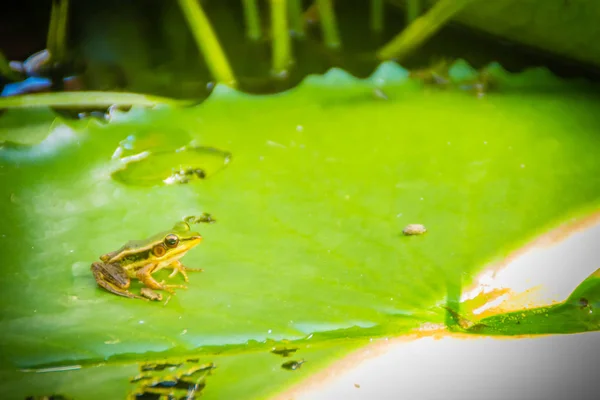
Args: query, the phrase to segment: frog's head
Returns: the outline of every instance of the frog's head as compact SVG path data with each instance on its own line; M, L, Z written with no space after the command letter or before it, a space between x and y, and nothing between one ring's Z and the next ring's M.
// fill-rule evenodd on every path
M179 258L202 241L202 236L197 232L192 231L188 223L182 221L177 223L174 227L167 231L159 233L145 240L137 241L131 241L120 249L114 252L106 254L100 257L103 262L118 262L124 267L134 267L147 264L148 262L161 261L166 261Z
M190 225L186 222L180 221L170 230L157 235L154 237L154 241L152 241L151 252L154 257L158 259L168 259L177 256L182 255L197 245L202 241L202 236L197 232L191 230Z

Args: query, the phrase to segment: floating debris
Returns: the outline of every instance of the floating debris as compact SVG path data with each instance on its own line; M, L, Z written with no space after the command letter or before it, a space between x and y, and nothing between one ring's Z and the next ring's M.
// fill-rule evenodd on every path
M231 160L231 154L214 148L206 147L183 147L176 151L161 151L155 152L146 150L120 160L126 163L123 167L112 173L112 178L125 184L135 186L153 186L159 184L184 184L209 178L216 173L227 166Z
M138 382L144 380L149 380L154 378L151 375L147 374L140 374L130 379L130 382L133 383Z
M140 370L143 371L162 371L166 369L167 368L177 368L184 364L182 363L175 364L173 363L150 363L148 364L144 364L140 366Z
M281 367L288 370L295 370L301 367L302 364L306 362L305 361L304 359L300 360L294 360L288 361L282 364Z
M162 294L158 293L151 289L147 287L143 287L140 291L140 294L144 297L150 300L155 301L161 301L163 298Z
M145 385L146 388L156 388L160 389L169 388L173 388L179 385L180 380L177 377L173 376L169 377L154 379L152 382ZM185 385L184 388L187 388L187 385Z
M184 218L183 221L191 225L191 224L206 223L215 223L216 221L212 216L211 214L205 212L198 216L189 216Z
M185 366L186 363L199 363L200 359L189 359L184 362L179 363L175 362L151 363L141 365L139 370L151 372L143 372L129 381L136 384L136 388L129 394L129 399L158 399L162 400L167 399L194 399L201 394L206 385L206 379L216 367L212 362L205 363L191 367L187 364L187 370Z
M174 171L172 175L163 181L167 184L171 184L175 183L184 184L188 183L196 178L200 179L204 179L206 177L206 173L200 169L195 169L189 168L191 169L187 169L178 171Z
M164 398L162 393L150 392L140 390L135 392L128 396L128 399L143 400L161 400L161 398ZM175 398L170 396L166 398Z
M158 379L150 383L145 385L145 389L180 389L198 391L205 387L205 383L201 380L195 382L179 379L176 377L170 377L163 379Z
M202 372L206 372L210 374L211 371L217 367L211 362L212 363L202 364L203 365L193 367L186 371L179 374L180 377L188 377L196 374Z
M281 355L283 357L287 357L291 354L296 352L299 349L297 348L278 347L274 347L270 352L277 355Z
M415 235L421 235L425 233L427 231L424 225L418 224L409 224L404 228L402 232L403 234L408 236Z

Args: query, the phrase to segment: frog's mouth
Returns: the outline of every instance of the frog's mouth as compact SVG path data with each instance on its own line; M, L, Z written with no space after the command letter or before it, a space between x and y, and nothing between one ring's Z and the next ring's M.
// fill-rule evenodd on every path
M156 259L162 261L174 259L178 258L184 255L188 251L197 245L203 240L202 236L198 235L199 236L194 236L183 239L180 239L180 245L178 248L174 249L162 256Z
M203 240L203 236L197 235L199 236L193 236L180 240L186 245L182 246L182 250L177 249L175 254L179 253L184 252L197 245Z
M194 236L187 238L186 237L183 241L187 243L189 242L191 244L199 244L203 239L204 238L200 235L196 236Z

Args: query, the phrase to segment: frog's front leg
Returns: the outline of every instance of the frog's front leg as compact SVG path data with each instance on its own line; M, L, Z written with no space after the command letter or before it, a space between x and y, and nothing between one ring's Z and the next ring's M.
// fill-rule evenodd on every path
M94 277L98 285L111 293L125 297L143 299L143 298L132 293L127 290L130 285L130 279L124 269L118 264L98 262L94 262L91 267Z
M173 268L173 272L169 275L169 279L175 276L178 272L182 274L186 283L187 282L189 281L186 271L192 271L203 272L203 268L193 268L185 267L180 261L176 260L169 265L169 267Z
M157 267L157 264L149 264L136 272L136 276L143 284L152 289L159 290L164 290L168 292L173 294L174 292L171 288L188 288L183 285L165 285L156 281L151 275Z

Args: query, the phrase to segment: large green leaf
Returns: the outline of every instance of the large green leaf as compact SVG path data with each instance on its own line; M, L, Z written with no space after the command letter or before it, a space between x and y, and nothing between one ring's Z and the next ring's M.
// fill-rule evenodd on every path
M133 360L190 355L225 365L209 378L205 395L217 398L261 398L369 338L400 334L426 322L443 322L446 311L434 306L447 296L453 297L487 262L502 256L549 227L598 207L600 196L600 160L592 150L599 145L596 95L575 84L558 81L541 70L513 77L498 72L502 91L479 98L463 91L428 89L406 82L406 71L385 62L369 80L359 81L339 70L309 79L292 91L270 96L248 96L219 86L207 102L193 108L132 109L107 125L91 124L78 131L58 122L44 143L28 148L1 149L2 288L2 336L0 351L6 372L1 391L15 395L56 391L90 399L121 395L132 388L127 380L137 372ZM120 298L97 288L89 268L98 257L132 239L140 239L166 229L183 216L211 212L219 222L201 227L205 242L184 257L185 265L206 269L190 276L189 289L180 291L165 304ZM109 159L121 141L142 126L162 128L176 136L184 128L201 145L232 152L232 163L217 175L186 185L126 186L110 178L118 163ZM293 372L278 368L282 360L269 353L270 340L297 340L299 358L307 358L307 365ZM12 371L22 367L84 365L82 370L65 373L68 378ZM409 223L423 223L429 231L424 236L404 237L400 232ZM472 72L459 66L454 76ZM108 359L109 367L90 367Z

